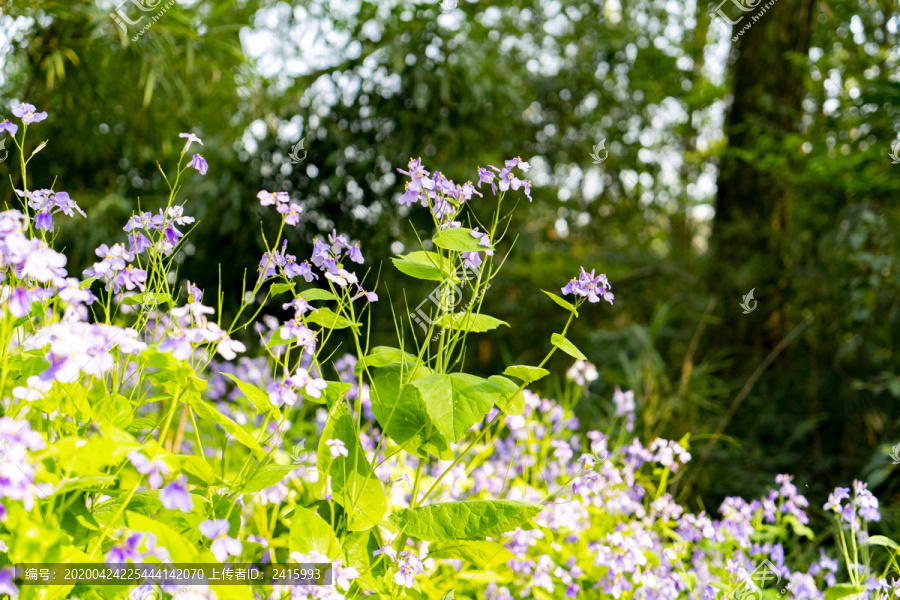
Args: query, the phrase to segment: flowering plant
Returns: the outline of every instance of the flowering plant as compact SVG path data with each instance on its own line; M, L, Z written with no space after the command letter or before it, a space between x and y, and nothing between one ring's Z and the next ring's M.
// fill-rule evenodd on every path
M286 230L301 225L302 204L285 192L260 191L257 201L281 215L280 227L245 286L242 303L230 323L221 318L222 297L204 301L204 291L175 277L173 261L193 222L179 196L182 177L211 168L201 154L187 155L200 138L190 132L171 175L162 170L169 197L154 211L137 210L123 227L123 239L100 245L82 280L68 274L66 257L52 247L57 215L86 215L67 193L29 185L27 151L27 129L48 116L25 103L12 109L22 124L0 123L20 151L21 207L0 213L0 266L3 278L0 353L0 593L67 598L119 598L137 583L136 598L157 586L162 594L208 598L601 598L718 598L750 584L759 595L791 594L800 600L885 593L896 586L894 560L878 571L872 546L897 547L889 538L867 534L868 523L879 521L878 502L861 482L835 491L824 508L834 511L844 570L823 550L809 563L807 500L786 475L760 500L725 499L718 517L686 511L667 488L690 460L689 440L640 440L632 435L638 405L633 393L616 389L614 415L600 428L583 432L572 410L600 375L565 334L586 304L615 301L607 277L583 269L560 292L545 292L569 317L539 365L511 365L501 374L481 377L462 371L469 338L507 324L481 312L483 298L500 269L507 217L500 211L508 194L521 191L531 201L530 164L517 158L478 170L478 183L457 184L413 159L402 173L410 177L399 203L429 209L436 233L420 249L391 259L400 273L437 284L433 293L406 316L397 319L398 346L369 346L366 324L379 297L369 276L360 246L337 232L316 241L308 260L289 253ZM24 577L12 565L40 563L127 565L254 563L325 565L323 586L274 581L132 581L101 585L77 579L50 586ZM563 397L549 400L526 388L551 374L544 368L558 350L575 359ZM776 591L755 584L760 563L777 576ZM336 357L335 331L348 333L353 351ZM248 356L249 335L259 336L259 356Z

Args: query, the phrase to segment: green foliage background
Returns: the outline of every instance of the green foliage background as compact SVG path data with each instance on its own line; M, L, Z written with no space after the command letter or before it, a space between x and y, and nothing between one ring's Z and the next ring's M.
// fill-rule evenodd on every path
M402 284L388 257L413 246L432 224L426 215L398 207L403 178L395 173L413 156L458 181L476 178L475 168L517 155L533 163L534 201L517 214L509 230L518 236L504 274L485 301L485 312L511 322L528 323L483 340L468 359L473 369L492 373L500 363L530 364L547 349L539 346L566 318L539 289L557 290L584 265L607 273L617 297L615 308L586 312L572 338L602 370L594 398L580 409L586 425L609 408L614 385L634 389L646 416L634 433L692 438L695 463L675 485L694 501L714 506L724 494L756 495L778 472L790 472L817 497L860 476L891 506L897 490L887 449L899 442L900 356L898 234L900 168L887 157L900 129L897 6L885 0L780 0L734 43L707 14L715 5L645 0L621 2L579 0L467 2L445 15L437 3L202 0L176 3L136 42L112 21L113 2L35 0L2 3L2 115L16 102L28 101L51 114L41 131L51 142L31 164L45 186L68 191L90 216L66 222L60 234L76 272L90 264L94 247L116 236L132 211L156 207L166 194L155 160L178 152L178 132L193 131L202 137L210 174L189 184L189 213L200 219L180 272L211 291L221 283L227 308L239 299L244 268L252 279L262 248L257 190L287 190L304 203L307 216L290 241L298 257L333 228L361 241L369 264L380 270L378 325L386 343L396 337L388 301L402 314L426 298L431 289ZM308 155L302 165L292 165L287 154L302 136ZM754 287L759 308L745 316L737 304ZM609 157L597 166L590 155L603 139ZM278 135L292 119L297 135ZM3 187L0 200L14 202L10 186ZM122 9L134 19L142 13L129 3ZM569 365L554 361L558 376Z

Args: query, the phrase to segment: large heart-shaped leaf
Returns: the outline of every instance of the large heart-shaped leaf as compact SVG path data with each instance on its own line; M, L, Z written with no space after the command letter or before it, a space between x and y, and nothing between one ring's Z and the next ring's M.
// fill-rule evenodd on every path
M404 532L414 538L426 541L473 540L483 540L488 537L498 536L521 527L527 527L529 520L538 514L542 509L541 505L522 501L504 500L471 500L463 502L454 502L434 504L412 509L402 510L394 515L393 519Z
M418 456L423 456L422 452L428 452L442 458L447 457L449 452L447 441L438 432L433 425L419 389L413 385L412 380L428 375L429 371L425 369L417 369L411 373L399 366L395 365L378 369L373 379L373 384L371 393L372 411L385 433L398 444L408 451Z
M513 559L514 555L501 544L490 541L478 541L456 540L444 542L435 542L429 546L429 556L436 559L457 559L466 560L479 570L484 570L501 565Z
M455 279L455 276L451 269L451 263L435 252L425 251L417 251L401 256L393 257L392 261L397 269L405 274L418 279L441 281L448 278ZM441 266L443 260L443 271Z
M458 442L475 423L483 419L500 395L500 390L496 383L473 375L455 373L451 374L433 374L412 383L421 393L427 412L438 431L445 437L453 442Z
M291 552L299 552L303 554L308 554L313 551L326 555L330 560L334 560L341 555L341 547L333 529L325 520L312 510L298 506L290 518L291 523L289 545Z

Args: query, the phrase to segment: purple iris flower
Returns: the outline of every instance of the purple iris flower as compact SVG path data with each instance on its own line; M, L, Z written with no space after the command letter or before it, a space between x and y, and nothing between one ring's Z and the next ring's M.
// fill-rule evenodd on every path
M35 106L28 103L21 103L11 110L15 116L21 119L24 124L36 123L44 120L48 116L46 112L36 112Z
M12 137L16 135L18 128L19 127L8 120L3 120L5 121L0 122L0 132L5 131L9 132Z
M193 507L193 501L191 495L186 488L186 477L183 474L160 491L159 496L164 507L170 510L177 509L184 513L190 513Z
M192 159L188 166L193 168L199 171L201 175L205 175L208 170L208 165L203 156L195 153Z

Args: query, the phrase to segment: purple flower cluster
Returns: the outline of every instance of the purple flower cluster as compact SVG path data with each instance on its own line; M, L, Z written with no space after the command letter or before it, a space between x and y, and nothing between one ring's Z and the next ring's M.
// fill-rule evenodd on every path
M174 357L180 360L187 360L193 357L195 346L206 345L215 345L215 351L226 360L233 360L239 352L246 352L246 346L241 342L233 339L217 324L206 317L216 311L212 308L201 303L202 293L196 286L187 281L188 302L183 306L173 308L167 313L157 312L157 320L148 321L145 331L152 341L159 341L159 350L163 352L171 352Z
M28 452L44 449L45 444L39 432L32 431L29 421L18 421L7 415L0 419L0 501L22 501L26 511L32 511L35 495L41 498L47 497L54 491L50 484L34 484L35 470ZM0 503L0 521L5 521L7 513L6 505Z
M853 484L853 497L851 501L850 488L837 487L827 500L824 509L834 511L839 517L841 522L847 524L854 533L861 528L860 519L865 523L880 521L879 504L878 500L867 488L866 483L855 480ZM841 504L843 500L850 500L846 505Z
M397 199L400 204L408 207L417 203L424 207L430 207L437 222L443 226L452 221L466 202L470 201L474 195L483 196L469 180L463 185L456 184L438 171L432 174L423 167L420 159L410 159L407 170L396 169L411 179L406 184L404 193ZM516 190L523 188L527 197L531 200L530 189L531 181L518 179L511 170L517 166L524 174L531 166L517 158L505 161L505 168L499 169L489 165L487 169L478 168L479 178L478 188L484 183L490 183L495 196L498 188L502 193L510 189Z
M55 380L64 383L72 382L81 374L96 377L101 377L115 367L117 359L112 352L116 350L123 355L137 355L148 346L139 339L137 330L100 323L88 323L76 321L57 322L39 329L35 335L26 340L24 347L29 350L49 346L45 359L50 365L40 376L44 381Z
M588 274L582 266L581 271L578 277L573 278L562 290L564 295L568 295L573 294L582 298L587 298L589 302L595 303L599 302L601 298L612 304L614 297L609 282L604 274L596 275L594 269Z
M531 202L530 188L531 184L530 180L520 179L515 175L513 169L518 168L521 172L526 173L530 170L530 164L518 157L505 161L503 170L489 164L486 168L478 168L479 181L478 185L480 189L482 183L491 183L493 194L496 194L498 188L501 192L505 192L510 189L516 190L523 188L525 194Z
M40 122L46 119L48 115L47 112L38 112L34 105L27 103L21 103L12 108L13 115L21 119L22 123L26 125ZM14 136L17 129L13 124L11 131L9 121L6 121L7 124L6 129Z
M26 198L27 205L35 211L34 220L34 227L39 230L54 231L53 215L61 212L67 216L72 217L76 211L84 217L85 213L70 197L68 193L44 189L26 192L16 189L16 194L22 198Z
M271 382L267 388L269 398L273 405L278 406L284 405L295 406L299 392L310 398L320 398L327 385L325 380L311 375L306 369L297 368L293 375L286 376L280 381Z
M129 252L138 256L148 249L167 255L171 254L184 234L175 225L187 225L196 221L193 217L184 215L183 206L170 206L166 210L160 209L158 214L154 215L150 212L142 212L141 214L132 216L123 228L128 234Z

